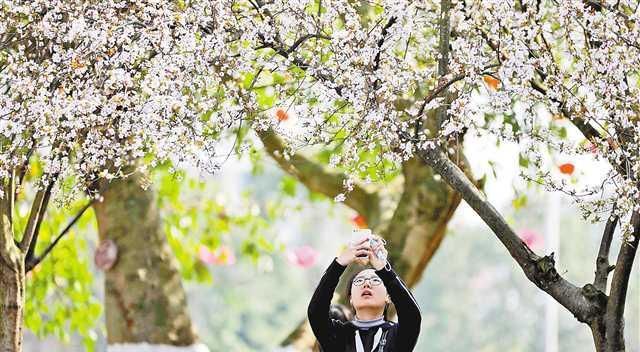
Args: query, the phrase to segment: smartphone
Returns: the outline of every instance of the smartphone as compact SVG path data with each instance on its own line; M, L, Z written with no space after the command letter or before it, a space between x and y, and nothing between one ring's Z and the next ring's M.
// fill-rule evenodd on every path
M350 240L351 245L354 245L366 238L370 238L373 232L369 229L355 229L352 231L351 238L351 242ZM357 257L361 257L364 258L368 256L366 255L360 255Z

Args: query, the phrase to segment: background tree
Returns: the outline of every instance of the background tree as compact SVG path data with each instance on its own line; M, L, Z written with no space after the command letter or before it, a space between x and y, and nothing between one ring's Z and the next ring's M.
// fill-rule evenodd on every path
M97 181L125 177L126 166L143 156L149 156L139 168L143 169L173 155L209 171L216 168L209 162L215 141L204 137L217 121L199 119L203 110L213 111L220 99L194 94L210 87L214 56L205 53L215 49L215 36L201 31L200 9L179 3L154 4L140 3L128 8L110 2L96 3L37 2L4 4L0 10L5 20L0 28L1 41L0 113L3 117L1 134L2 222L1 248L2 300L0 310L4 318L0 327L0 343L7 352L21 350L22 323L25 295L25 272L33 260L40 261L50 251L35 253L40 228L50 197L60 197L63 202L87 191L94 194ZM29 189L23 182L28 173L34 184L31 210L23 222L15 210L16 198ZM44 166L37 173L28 167L35 156ZM60 191L66 183L72 185L64 194Z
M109 182L102 182L100 192L102 200L94 205L100 241L113 241L118 250L117 263L105 272L105 304L107 340L110 345L120 345L120 349L125 348L134 349L137 343L145 343L158 345L187 346L195 345L197 338L187 308L186 296L176 261L170 248L164 231L163 220L156 205L154 186L143 187L140 174L136 173L124 179L116 179Z

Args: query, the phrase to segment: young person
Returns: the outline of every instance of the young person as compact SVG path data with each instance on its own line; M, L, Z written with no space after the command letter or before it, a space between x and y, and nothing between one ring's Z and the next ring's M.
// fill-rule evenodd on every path
M348 246L339 256L334 259L323 275L313 295L308 308L308 317L313 331L324 352L413 352L420 330L421 316L418 304L404 283L393 270L386 259L387 253L381 240L375 248L370 247L368 237ZM344 322L330 318L329 311L332 297L341 275L350 263L370 264L373 268L360 271L349 280L346 297L356 313L352 320ZM398 323L386 320L386 311L390 301L394 304L398 317ZM375 253L381 250L382 254L379 258Z

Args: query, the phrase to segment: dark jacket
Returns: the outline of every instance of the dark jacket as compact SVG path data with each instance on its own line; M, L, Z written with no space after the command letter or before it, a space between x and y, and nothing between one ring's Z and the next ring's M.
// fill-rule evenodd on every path
M366 350L372 345L373 337L378 328L382 329L385 334L385 343L381 350L382 341L375 350L375 352L408 352L412 351L417 341L420 330L421 318L420 310L414 298L404 283L388 265L388 267L375 272L382 280L393 303L396 308L398 316L398 323L388 321L379 327L372 328L368 330L361 330L360 334L364 342L365 352L374 352ZM323 275L313 295L308 308L308 317L313 331L323 350L327 352L355 352L355 333L358 328L350 322L343 322L329 318L329 311L332 297L341 275L347 267L340 265L335 258Z

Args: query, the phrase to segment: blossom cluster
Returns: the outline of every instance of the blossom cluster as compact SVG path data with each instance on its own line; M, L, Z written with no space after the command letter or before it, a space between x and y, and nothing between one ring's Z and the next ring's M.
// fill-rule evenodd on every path
M34 1L3 1L0 5L0 88L0 177L4 178L27 162L30 157L37 156L43 168L42 184L74 176L78 190L88 190L97 179L122 176L126 167L136 160L144 160L143 168L169 158L191 162L212 172L218 167L215 161L215 140L209 137L232 118L223 107L234 93L217 94L227 55L216 20L224 10L217 7L217 2L205 2L188 6L180 2L150 0L146 1L76 1L38 0Z
M239 28L260 28L248 35L265 56L256 58L257 72L287 72L292 78L273 86L276 104L296 112L306 131L297 138L304 143L334 143L336 147L329 162L356 174L384 160L398 164L415 156L418 150L458 140L467 133L494 136L520 144L524 177L554 191L562 191L574 197L588 219L600 220L612 214L628 219L632 211L639 210L638 173L640 168L638 138L640 34L637 6L629 1L595 3L576 0L554 2L493 0L489 1L452 1L449 17L449 48L444 51L439 46L442 17L440 2L417 1L372 2L360 6L341 1L249 2L246 13L253 13L232 26ZM609 166L597 179L583 182L557 159L579 161L585 158L606 162ZM378 153L375 159L363 157L370 150ZM438 114L440 108L446 109L447 114ZM440 62L444 54L447 65Z
M287 138L289 148L284 158L299 147L316 144L331 145L330 165L344 168L350 175L370 177L369 170L415 158L420 150L459 141L467 133L495 136L521 145L523 177L574 196L588 218L595 220L612 211L623 218L638 208L639 101L640 33L637 7L630 0L598 3L573 0L558 2L487 0L452 0L450 9L440 9L441 1L251 0L103 1L99 2L50 0L22 1L4 0L0 5L0 75L1 176L22 164L34 149L45 165L45 175L76 175L86 185L99 177L117 177L121 168L137 159L150 160L141 167L169 158L215 172L220 165L219 139L243 126L261 130L272 128ZM554 159L574 157L606 161L610 166L595 183L576 182L567 167L558 168Z

